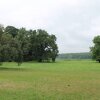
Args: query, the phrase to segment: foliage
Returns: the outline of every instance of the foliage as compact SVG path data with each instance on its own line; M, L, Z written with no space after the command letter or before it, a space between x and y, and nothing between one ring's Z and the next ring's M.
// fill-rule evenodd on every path
M92 46L91 49L92 55L93 59L94 59L100 63L100 36L96 36L96 38L95 36L93 42L94 44L93 48Z
M5 33L11 34L14 38L17 34L18 32L18 29L12 26L7 26L5 29Z
M41 29L35 30L27 30L24 28L19 28L21 29L16 28L13 26L7 26L5 29L1 24L0 26L0 61L1 63L7 61L16 61L18 64L19 65L24 61L28 61L35 60L40 62L47 61L51 61L49 60L55 61L56 57L58 53L58 48L56 43L56 39L55 35L49 35L46 31Z
M92 54L88 52L84 52L86 53L69 53L59 54L57 58L60 59L69 59L67 60L74 59L92 59Z

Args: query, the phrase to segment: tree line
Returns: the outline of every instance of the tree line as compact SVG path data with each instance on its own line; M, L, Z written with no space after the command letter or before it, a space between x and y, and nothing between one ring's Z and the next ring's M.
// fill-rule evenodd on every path
M57 58L60 59L65 59L69 60L78 59L76 60L85 59L92 59L92 56L90 52L85 52L83 53L67 53L59 54Z
M58 54L58 47L56 43L57 38L56 37L56 36L52 34L50 36L47 32L47 31L41 29L33 30L26 30L26 28L19 28L19 29L13 26L2 27L4 26L2 25L0 25L0 64L4 63L2 62L10 61L10 62L14 61L18 63L19 66L23 61L30 61L35 60L39 62L47 61L51 61L55 62L55 60Z

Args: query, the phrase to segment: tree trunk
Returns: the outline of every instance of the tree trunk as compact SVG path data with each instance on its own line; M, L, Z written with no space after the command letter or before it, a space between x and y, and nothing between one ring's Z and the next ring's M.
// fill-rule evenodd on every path
M22 65L21 64L21 62L18 62L18 66Z
M55 62L55 58L52 58L52 62Z
M39 59L38 62L42 62L42 59Z
M2 66L2 64L4 63L0 62L0 66Z

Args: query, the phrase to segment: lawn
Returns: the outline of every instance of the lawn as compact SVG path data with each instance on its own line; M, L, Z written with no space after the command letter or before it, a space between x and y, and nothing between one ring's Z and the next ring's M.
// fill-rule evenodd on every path
M58 61L55 63L34 63L30 62L24 63L20 66L16 66L18 65L15 63L4 63L3 66L0 67L0 100L100 100L100 64L95 62L96 61L88 61L90 60L84 61L86 60L82 61L81 60L79 61Z

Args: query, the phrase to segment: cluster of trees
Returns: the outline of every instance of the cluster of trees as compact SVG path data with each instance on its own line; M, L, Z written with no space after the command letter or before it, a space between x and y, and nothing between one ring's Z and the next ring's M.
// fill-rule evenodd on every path
M95 46L91 47L91 50L93 59L94 59L100 63L100 36L95 36L97 37L94 37L93 41L94 45Z
M58 52L58 48L56 42L56 36L54 35L50 35L44 30L39 29L37 30L26 30L25 28L21 28L19 29L13 26L8 26L4 28L1 24L0 27L0 64L1 64L6 61L14 61L18 63L19 66L23 61L28 61L35 60L39 62L46 61L52 61L54 62L57 56Z

